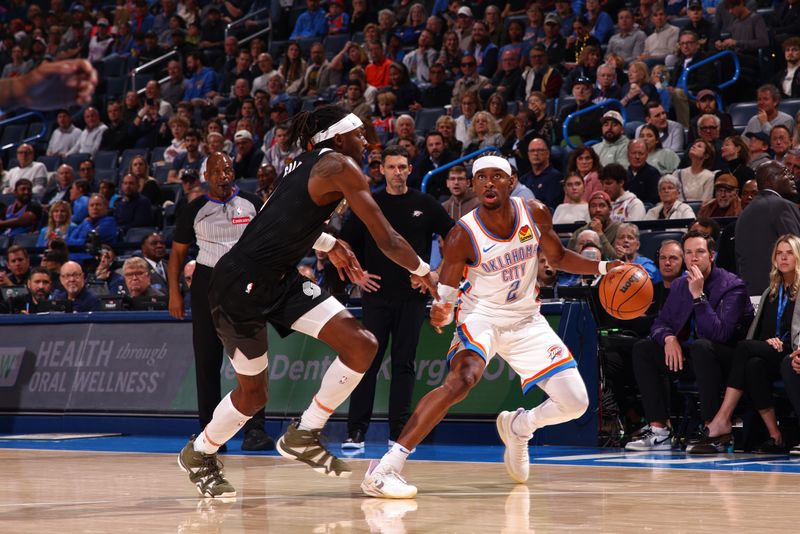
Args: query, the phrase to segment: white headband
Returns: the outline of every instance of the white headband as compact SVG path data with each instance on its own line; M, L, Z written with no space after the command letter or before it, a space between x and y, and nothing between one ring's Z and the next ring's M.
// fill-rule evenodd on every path
M512 173L511 166L507 160L498 156L489 155L491 156L482 156L475 160L472 167L472 174L475 175L479 171L486 168L496 168L500 169L510 176Z
M315 145L332 138L337 134L347 133L363 126L363 122L355 114L351 113L328 128L321 131L312 137L311 141L313 145Z

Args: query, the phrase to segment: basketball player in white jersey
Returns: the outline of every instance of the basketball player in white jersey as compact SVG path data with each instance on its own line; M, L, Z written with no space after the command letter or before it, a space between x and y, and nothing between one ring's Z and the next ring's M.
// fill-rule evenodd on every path
M483 156L473 163L473 186L482 204L459 220L446 239L438 288L439 298L431 309L431 325L441 327L456 319L456 332L447 357L451 370L442 385L421 399L398 440L380 462L373 461L361 486L366 495L384 498L413 498L418 488L407 483L400 474L408 455L442 419L453 405L461 401L480 379L490 359L497 353L519 374L524 392L537 385L550 397L534 409L500 413L497 420L497 428L506 447L504 462L509 475L517 482L525 482L529 475L528 442L536 429L574 419L582 415L588 406L588 394L569 350L540 313L536 283L537 255L540 248L553 268L577 274L602 274L622 263L590 260L564 248L553 229L550 210L543 203L510 197L512 186L510 164L499 156Z

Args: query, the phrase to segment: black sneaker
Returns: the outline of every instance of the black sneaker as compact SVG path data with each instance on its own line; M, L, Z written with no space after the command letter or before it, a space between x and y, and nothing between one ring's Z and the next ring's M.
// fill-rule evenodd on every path
M775 439L770 437L756 448L755 453L758 454L787 454L787 448L784 443L778 443Z
M346 450L351 449L360 449L364 448L365 444L365 437L363 432L359 430L355 430L350 432L347 439L344 440L341 445L341 448Z
M263 429L252 429L247 431L244 438L241 449L247 451L260 451L275 450L275 443L273 439L269 437Z
M732 444L732 434L729 433L713 437L709 436L709 430L705 426L700 433L694 436L687 442L686 454L714 454L725 453Z

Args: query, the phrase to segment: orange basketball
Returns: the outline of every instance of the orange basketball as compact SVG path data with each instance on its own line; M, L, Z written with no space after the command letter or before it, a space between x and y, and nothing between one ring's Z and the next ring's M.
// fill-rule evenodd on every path
M650 278L644 268L636 264L627 264L610 270L602 279L599 285L599 296L601 304L610 315L620 320L628 320L643 316L653 301L653 288Z

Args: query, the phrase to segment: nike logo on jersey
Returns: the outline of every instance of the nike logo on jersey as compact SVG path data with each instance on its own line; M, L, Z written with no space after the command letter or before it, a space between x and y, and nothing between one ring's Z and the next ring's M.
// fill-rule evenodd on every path
M419 210L414 210L412 214L412 217L417 217L421 216L423 212Z
M497 245L495 244L493 244L489 246L482 249L483 252L485 253L489 251Z

